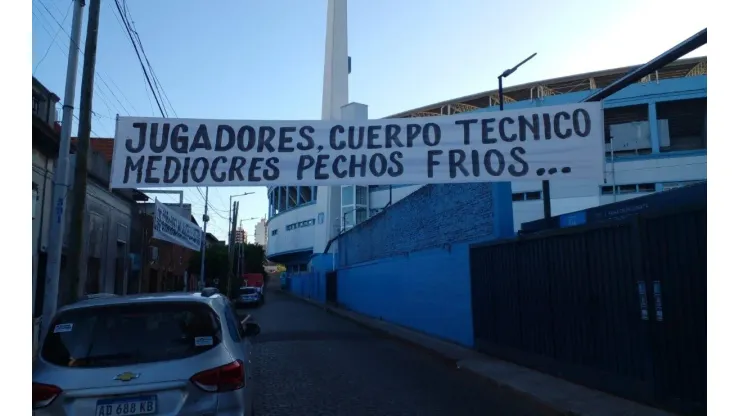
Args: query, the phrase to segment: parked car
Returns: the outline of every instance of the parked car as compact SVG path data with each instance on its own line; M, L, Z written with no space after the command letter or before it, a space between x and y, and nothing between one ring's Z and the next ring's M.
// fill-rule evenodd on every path
M211 287L197 293L171 293L97 297L89 298L65 307L58 311L41 342L39 353L33 362L33 411L35 416L68 415L147 415L151 414L192 415L246 415L252 413L254 387L250 337L260 334L259 324L240 320L227 298Z
M248 306L255 306L260 305L264 303L264 296L262 290L262 288L245 286L239 289L234 303L239 307Z

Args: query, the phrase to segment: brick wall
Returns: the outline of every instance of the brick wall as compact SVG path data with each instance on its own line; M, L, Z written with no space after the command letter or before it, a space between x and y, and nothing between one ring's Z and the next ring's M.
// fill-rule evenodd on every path
M449 244L476 239L491 235L493 231L492 196L491 185L487 183L444 185L427 185L390 207L384 212L357 226L339 239L339 262L341 266L346 266L397 255Z
M152 238L148 238L148 241L144 244L145 250L145 255L143 261L142 284L142 292L150 292L151 287L157 287L156 291L173 290L182 290L184 273L188 268L193 251L184 247L160 240ZM152 237L153 217L149 215L141 215L142 226L147 236ZM158 260L152 263L148 256L148 246L153 246L158 248ZM156 270L157 283L150 286L150 279L152 276L149 271L153 269Z

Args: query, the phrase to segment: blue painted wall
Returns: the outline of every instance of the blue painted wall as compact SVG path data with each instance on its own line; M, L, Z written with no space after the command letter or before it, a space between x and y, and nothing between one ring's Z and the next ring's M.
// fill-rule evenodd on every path
M324 303L326 301L325 294L325 274L317 272L301 272L303 273L290 274L286 274L285 288L294 294L302 297Z
M493 196L491 183L453 185L428 185L393 205L389 209L354 228L339 239L338 302L346 308L465 345L472 345L473 340L470 295L468 247L470 242L490 238L493 232Z
M458 243L450 246L449 250L438 248L429 249L339 269L337 292L340 305L363 314L400 325L468 346L473 346L473 334L470 292L468 243Z

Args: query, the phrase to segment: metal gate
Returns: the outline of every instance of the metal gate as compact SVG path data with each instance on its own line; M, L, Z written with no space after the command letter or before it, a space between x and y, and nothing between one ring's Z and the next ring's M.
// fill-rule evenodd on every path
M634 399L692 413L706 406L706 206L696 209L646 218L636 217L607 225L560 230L536 236L521 237L515 240L471 247L471 285L475 343L479 350L591 387Z
M702 209L681 212L645 219L643 226L643 246L645 254L645 269L649 283L651 316L650 320L651 350L654 363L655 396L672 408L692 413L706 413L707 369L706 365L707 349L707 215L706 206Z

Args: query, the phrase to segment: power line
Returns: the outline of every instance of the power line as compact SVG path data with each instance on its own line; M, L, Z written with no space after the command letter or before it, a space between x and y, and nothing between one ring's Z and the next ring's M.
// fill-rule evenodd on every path
M163 110L162 106L156 93L146 68L143 62L136 43L132 34L131 29L126 18L126 17L118 0L114 0L119 15L124 23L126 31L133 47L135 51L142 70L144 73L146 80L153 95L160 111L162 117L167 117L165 110Z
M168 117L167 107L162 105L165 101L176 118L178 116L156 74L156 73L147 56L140 36L135 28L135 24L124 0L122 5L118 0L114 0L120 21L119 23L127 34L133 46L150 90L156 101L162 116ZM221 213L227 213L229 210L216 209L210 201L206 204L215 214L225 220L229 220ZM200 188L196 186L197 196L198 194L203 202L207 202L205 196Z
M37 3L41 5L47 14L54 20L60 31L64 32L67 37L72 41L71 34L64 28L62 23L57 19L53 13L43 2L39 0ZM112 110L108 100L105 95L103 90L97 88L94 93L107 108L110 116L113 113L118 112ZM124 111L128 114L127 109L121 103L116 94L112 90L103 76L97 71L95 71L96 79L102 82L111 92L115 100L119 102ZM63 49L56 41L56 37L54 35L51 42L57 45L65 56L68 56L68 52ZM42 25L41 27L52 37L51 33L45 28L46 21L34 13L32 14L41 20ZM75 47L80 55L84 55L82 49L75 42ZM124 94L122 93L127 101L128 101Z
M62 26L60 26L57 31L54 35L51 41L44 54L37 64L33 70L32 75L35 75L35 73L47 56L52 47L56 42L57 37L62 30ZM69 13L72 9L73 3L71 2L64 17L62 21L65 23L69 15Z

